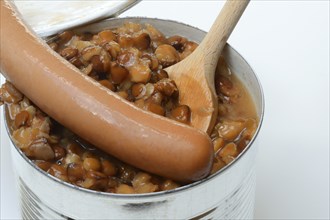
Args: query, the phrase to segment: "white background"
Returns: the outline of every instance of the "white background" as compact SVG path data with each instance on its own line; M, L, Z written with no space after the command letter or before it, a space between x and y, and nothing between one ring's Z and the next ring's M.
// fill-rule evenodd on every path
M261 81L264 90L266 102L266 112L263 126L259 138L258 173L255 213L256 219L329 219L329 1L252 1L247 9L228 42L243 55L254 69ZM143 16L163 18L181 21L208 31L224 2L214 1L143 1L122 16ZM3 128L1 126L1 219L19 219L18 199L13 177L9 151Z

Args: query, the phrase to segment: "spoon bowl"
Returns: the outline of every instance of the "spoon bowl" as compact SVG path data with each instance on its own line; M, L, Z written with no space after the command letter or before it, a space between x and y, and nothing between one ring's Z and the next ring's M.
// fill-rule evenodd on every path
M234 1L228 0L225 4L205 38L192 54L182 61L170 67L166 68L170 78L175 81L180 91L181 91L179 99L180 103L190 106L191 111L191 125L205 132L210 133L216 121L218 105L214 85L214 78L215 70L223 48L225 45L230 35L248 4L250 0Z

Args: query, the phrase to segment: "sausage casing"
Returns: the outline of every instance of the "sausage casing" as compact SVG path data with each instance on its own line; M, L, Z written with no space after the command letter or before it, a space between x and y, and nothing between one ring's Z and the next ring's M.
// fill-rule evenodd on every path
M207 134L190 127L144 111L118 96L81 72L62 58L52 50L25 25L9 1L1 1L1 41L0 70L4 76L41 109L46 113L66 127L104 151L130 164L147 171L182 182L190 182L198 180L206 176L210 171L213 160L213 149L211 141Z

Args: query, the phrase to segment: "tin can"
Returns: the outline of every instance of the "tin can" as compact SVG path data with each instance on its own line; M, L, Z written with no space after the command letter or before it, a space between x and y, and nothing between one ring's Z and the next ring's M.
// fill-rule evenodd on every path
M223 55L229 66L249 91L254 101L259 119L259 123L256 133L250 143L240 155L226 167L214 174L200 181L172 190L153 193L128 195L99 192L81 188L62 181L41 170L31 161L22 152L15 144L11 143L11 153L19 186L22 215L23 219L253 219L256 182L256 174L255 170L257 147L257 136L262 124L264 109L264 100L261 86L253 70L240 54L227 44L223 51ZM86 30L92 32L111 27L119 27L125 22L148 23L154 26L166 35L181 35L193 41L200 42L206 33L191 26L174 21L149 18L135 18L117 18L105 20L82 27L76 30L82 32Z

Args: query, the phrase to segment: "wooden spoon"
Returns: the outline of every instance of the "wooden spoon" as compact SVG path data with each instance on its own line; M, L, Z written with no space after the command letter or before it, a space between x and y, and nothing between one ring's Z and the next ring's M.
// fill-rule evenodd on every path
M228 0L225 4L210 30L201 43L192 54L180 62L166 69L171 79L175 80L180 92L179 103L187 105L191 108L191 125L205 132L210 133L216 121L218 105L214 84L215 70L224 45L225 46L226 42L248 4L250 0Z

